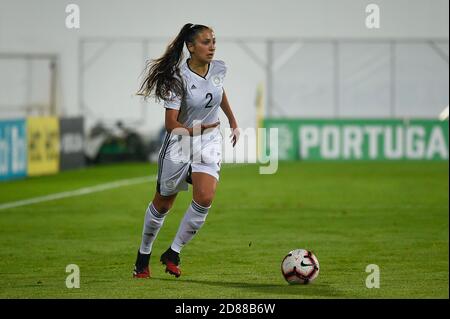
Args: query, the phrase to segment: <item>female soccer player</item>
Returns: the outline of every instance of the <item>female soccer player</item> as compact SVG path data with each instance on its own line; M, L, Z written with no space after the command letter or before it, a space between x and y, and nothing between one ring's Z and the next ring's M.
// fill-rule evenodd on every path
M156 191L153 199L146 210L141 245L138 251L133 277L138 278L147 278L151 276L149 264L153 243L179 191L187 190L190 182L193 187L193 199L186 212L171 246L161 255L160 260L166 267L166 271L177 277L181 275L179 255L182 249L194 236L204 223L212 204L220 171L222 147L222 137L219 127L219 106L227 116L232 132L230 136L233 148L239 139L239 129L223 88L223 84L227 69L223 61L213 60L216 47L216 42L213 30L205 25L189 24L183 26L178 35L167 48L164 56L149 63L149 72L142 84L138 93L146 98L153 94L157 100L164 100L166 134L160 152L158 164L158 175ZM182 65L184 44L187 48L191 56Z

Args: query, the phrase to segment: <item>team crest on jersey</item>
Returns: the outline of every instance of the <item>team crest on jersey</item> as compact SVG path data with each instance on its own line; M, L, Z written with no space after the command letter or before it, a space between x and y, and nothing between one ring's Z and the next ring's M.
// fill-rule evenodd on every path
M214 85L214 86L218 87L221 86L221 85L223 81L223 80L220 76L216 75L212 77L212 81Z

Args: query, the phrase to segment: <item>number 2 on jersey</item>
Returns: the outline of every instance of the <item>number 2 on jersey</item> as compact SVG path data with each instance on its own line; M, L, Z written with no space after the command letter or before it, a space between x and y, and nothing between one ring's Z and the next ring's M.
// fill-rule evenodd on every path
M212 94L213 93L207 93L206 95L206 99L210 98L209 99L207 105L206 104L205 108L209 108L213 106L213 105L210 104L210 101L211 103L213 97Z

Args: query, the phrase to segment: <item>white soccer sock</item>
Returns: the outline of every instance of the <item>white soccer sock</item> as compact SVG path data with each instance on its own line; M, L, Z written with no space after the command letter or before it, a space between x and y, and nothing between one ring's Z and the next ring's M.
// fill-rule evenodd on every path
M189 206L179 227L178 231L172 244L171 249L179 253L180 253L182 248L191 240L204 223L206 219L209 210L211 206L207 207L204 207L198 204L193 200Z
M154 240L155 240L158 233L163 224L165 218L167 214L160 214L153 205L153 203L150 203L147 209L144 221L143 231L141 245L139 250L141 254L150 254Z

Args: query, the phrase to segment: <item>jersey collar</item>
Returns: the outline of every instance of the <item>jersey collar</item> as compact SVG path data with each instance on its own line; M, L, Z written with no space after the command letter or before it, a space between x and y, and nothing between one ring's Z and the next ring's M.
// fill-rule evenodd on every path
M189 57L186 61L186 65L189 70L193 73L199 77L200 77L206 80L206 78L208 75L211 67L211 63L208 63L208 69L205 75L206 76L202 76L191 69L188 63L189 59L190 60Z

